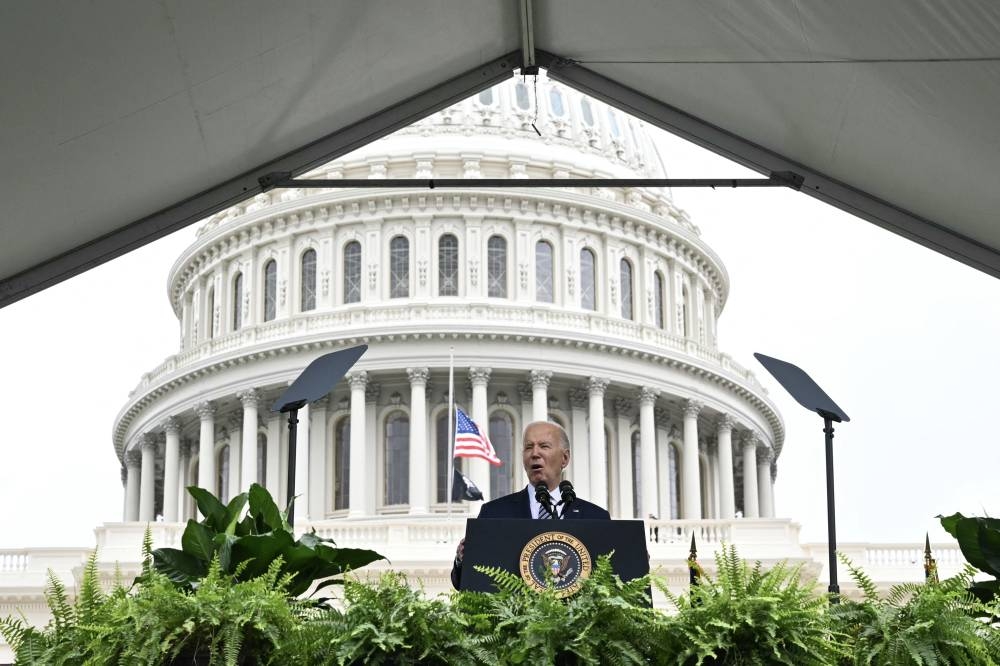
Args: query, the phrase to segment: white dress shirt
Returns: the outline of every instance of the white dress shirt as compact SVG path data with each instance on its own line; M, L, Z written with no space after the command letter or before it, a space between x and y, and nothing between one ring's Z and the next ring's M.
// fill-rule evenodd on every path
M528 494L531 517L538 520L541 506L535 497L535 487L529 484L525 487ZM556 507L561 498L561 492L558 486L553 490L548 491L552 500L552 504L553 510L556 514L560 514L560 510Z

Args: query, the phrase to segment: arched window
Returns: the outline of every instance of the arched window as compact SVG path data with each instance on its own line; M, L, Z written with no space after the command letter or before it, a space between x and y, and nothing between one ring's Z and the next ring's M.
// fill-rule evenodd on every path
M409 293L409 240L403 236L395 236L390 243L390 298L408 297Z
M580 284L581 306L584 309L596 311L597 307L596 298L596 256L594 252L588 248L581 249L580 260Z
M335 434L333 462L333 478L334 510L349 509L350 485L350 435L351 425L349 415L340 419L335 426Z
M581 107L582 119L585 125L589 127L594 127L595 121L591 105L586 97L581 97Z
M631 438L631 460L633 516L637 519L643 519L647 516L640 515L642 494L641 483L641 436L639 431L633 431ZM655 513L651 506L647 513Z
M242 326L242 312L243 290L243 277L241 272L235 276L233 283L233 298L232 303L233 307L232 326L233 331L239 330Z
M669 519L678 519L680 516L680 488L677 452L672 444L668 444L667 448L668 452L668 463L670 512Z
M560 117L564 115L565 111L562 94L557 88L551 88L549 92L549 98L551 111L554 116Z
M629 320L633 319L633 276L632 265L627 259L623 258L620 262L621 311L622 317Z
M267 453L267 436L263 433L258 433L257 440L257 477L256 481L259 485L264 486L266 481Z
M655 325L661 329L665 329L666 325L664 305L665 299L665 283L663 275L660 271L654 271L654 313Z
M344 303L349 303L360 302L361 298L361 244L357 241L351 241L344 246L344 259L343 263L344 269Z
M607 114L609 125L609 127L612 137L617 139L621 137L621 132L615 112L609 107L607 110Z
M408 504L409 499L409 417L403 412L394 412L386 419L385 428L384 457L384 477L383 504L388 505Z
M449 457L451 450L449 439L449 417L448 410L446 409L440 412L436 420L435 457L436 499L437 503L446 503L448 499L448 491L451 486L448 474L450 465Z
M457 237L452 234L444 234L439 238L438 259L439 296L458 296L458 259L459 251Z
M515 98L517 107L523 110L530 110L530 100L527 86L523 83L518 82L515 87Z
M684 337L690 337L690 332L689 319L690 307L689 292L686 284L682 289L682 319L683 333Z
M490 466L490 497L499 497L509 494L514 490L512 474L520 465L514 461L514 429L512 417L504 410L497 410L490 416L489 425L489 439L503 464Z
M264 267L264 321L270 321L276 318L277 298L277 278L276 261L272 259L267 262Z
M228 501L229 497L230 448L228 444L222 447L217 455L216 468L217 472L216 481L217 497L224 503Z
M300 311L304 312L313 310L316 306L316 279L317 255L315 250L309 249L301 256L301 268L300 272L301 284L301 288Z
M506 239L498 235L489 237L487 250L488 290L489 297L507 298L507 244Z
M479 93L478 98L479 103L485 106L489 106L493 105L494 101L494 92L492 88L487 88L489 89L484 90Z
M207 340L212 339L214 334L214 324L215 302L214 286L208 290L207 299L207 320L205 334Z
M535 261L536 283L536 300L550 303L554 302L554 294L553 275L554 271L553 258L553 249L551 244L546 241L538 241L536 244Z

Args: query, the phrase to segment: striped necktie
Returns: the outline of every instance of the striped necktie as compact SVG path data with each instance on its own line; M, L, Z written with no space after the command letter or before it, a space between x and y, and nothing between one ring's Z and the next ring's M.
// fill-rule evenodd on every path
M539 512L538 519L551 519L552 515L545 504L539 504Z

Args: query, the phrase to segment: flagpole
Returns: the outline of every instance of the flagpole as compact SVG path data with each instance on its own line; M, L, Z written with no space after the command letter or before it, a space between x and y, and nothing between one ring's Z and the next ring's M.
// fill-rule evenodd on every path
M447 514L450 522L452 507L452 500L454 485L454 448L455 442L453 421L454 419L454 347L452 345L449 352L448 422L449 463L447 505Z

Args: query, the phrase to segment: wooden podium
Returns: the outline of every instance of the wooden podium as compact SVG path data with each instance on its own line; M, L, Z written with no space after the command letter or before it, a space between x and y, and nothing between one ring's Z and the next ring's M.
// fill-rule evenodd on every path
M542 589L549 579L562 596L572 595L589 575L599 556L612 553L611 562L614 571L624 582L646 575L649 570L644 524L637 520L584 520L468 519L460 589L487 592L496 591L489 576L474 570L477 565L497 567L519 576L536 589Z

